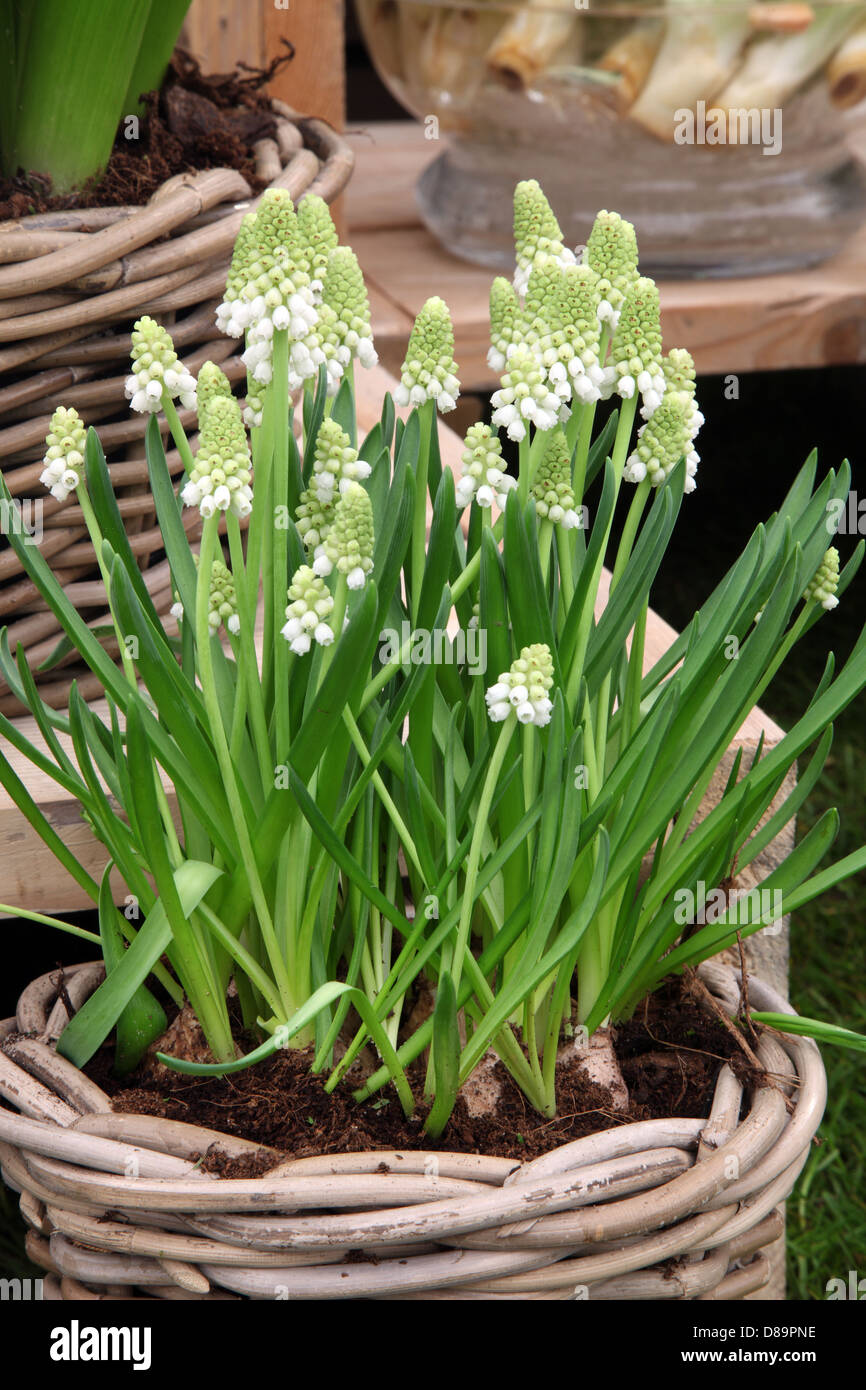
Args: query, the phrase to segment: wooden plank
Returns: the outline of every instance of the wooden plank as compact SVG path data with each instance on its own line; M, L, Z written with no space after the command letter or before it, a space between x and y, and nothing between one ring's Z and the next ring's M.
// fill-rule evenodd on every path
M720 280L660 281L663 332L668 345L689 347L700 373L736 373L866 361L866 226L830 261L810 269L769 276ZM449 304L455 324L456 354L465 390L491 390L499 383L486 364L488 296L494 272L455 259L421 226L415 209L414 183L427 162L439 152L435 142L426 141L421 124L395 122L369 126L351 136L358 162L347 200L352 239L370 283L412 319L430 294L440 294ZM382 360L393 368L400 348L384 325L376 340Z
M265 0L263 15L265 49L269 61L280 54L285 40L294 46L295 60L277 74L269 88L270 93L303 114L316 115L340 130L344 124L345 106L344 15L343 0Z
M359 232L386 228L419 226L420 221L415 196L415 185L424 167L442 152L442 143L425 138L425 129L419 122L409 121L371 122L347 132L347 139L356 153L356 171L345 195L347 218L353 237ZM382 170L382 179L376 179L377 170Z
M451 312L455 331L455 352L463 390L494 390L498 380L487 365L486 359L489 346L489 294L493 273L454 258L424 229L415 228L387 228L351 234L351 239L370 287L399 308L411 323L428 297L435 294L443 297ZM391 371L398 371L405 353L405 339L395 339L385 323L373 318L373 329L378 354Z
M264 12L269 0L245 0L242 4L235 0L193 0L181 33L181 43L193 53L206 73L220 73L231 72L239 61L261 68L265 65Z
M0 901L46 914L69 912L92 906L89 898L52 856L4 790L0 788ZM3 739L4 753L53 827L98 882L108 859L104 847L94 840L77 803L44 774L36 769ZM395 381L381 365L357 374L359 431L363 435L379 420L384 392L394 389ZM664 653L677 633L652 611L648 619L645 662L647 670ZM769 744L780 740L784 731L759 710L753 711L739 732L738 740L755 740L763 728ZM444 464L459 472L462 441L446 424L440 428L440 447ZM24 735L37 746L43 746L35 721L28 716L15 721ZM606 603L609 575L604 572L600 589L598 612ZM118 875L114 881L116 900L121 902L127 891ZM105 702L94 704L95 711L107 719Z

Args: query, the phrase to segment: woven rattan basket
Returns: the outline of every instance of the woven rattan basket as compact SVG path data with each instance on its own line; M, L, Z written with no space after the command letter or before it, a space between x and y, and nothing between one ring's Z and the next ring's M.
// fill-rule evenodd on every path
M108 1097L52 1049L68 1015L53 976L42 976L23 992L15 1018L0 1024L0 1093L11 1108L0 1108L0 1161L5 1182L19 1193L31 1258L46 1271L44 1297L67 1299L468 1299L737 1300L764 1286L770 1272L765 1250L783 1230L778 1205L790 1194L823 1113L827 1087L820 1054L811 1039L762 1035L758 1057L773 1081L746 1094L727 1064L720 1069L709 1119L667 1119L628 1124L575 1141L530 1163L466 1154L380 1151L284 1161L258 1179L219 1179L202 1172L193 1159L214 1143L231 1156L250 1151L250 1144L209 1130L150 1117L111 1113ZM739 982L732 968L709 962L699 973L729 1012L739 1007ZM77 1009L101 978L101 965L83 965L67 976L67 995ZM774 990L750 977L749 998L758 1008L793 1012Z
M75 404L86 424L98 425L129 538L159 611L166 612L172 603L168 571L147 483L143 417L131 413L124 394L131 324L145 311L169 327L181 358L194 374L207 358L219 363L233 383L246 378L236 343L217 334L213 314L224 290L231 251L242 217L257 201L244 177L235 170L219 169L169 179L143 208L118 207L43 214L0 225L0 465L12 494L22 499L23 517L41 532L40 547L72 600L94 628L107 622L102 589L78 505L57 503L38 482L50 416L57 404ZM331 202L347 184L355 159L349 146L322 121L302 118L276 100L277 138L259 141L255 148L258 174L271 185L287 189L296 201L313 191ZM62 633L5 539L0 550L0 626L8 624L10 648L22 644L34 669L52 653ZM73 676L86 699L101 693L96 678L67 664L42 675L41 694L54 707L64 706ZM16 700L0 681L0 711L20 713ZM167 460L175 477L183 470L177 451L170 449ZM193 535L198 517L190 508L183 519ZM180 412L184 427L195 427L194 412Z

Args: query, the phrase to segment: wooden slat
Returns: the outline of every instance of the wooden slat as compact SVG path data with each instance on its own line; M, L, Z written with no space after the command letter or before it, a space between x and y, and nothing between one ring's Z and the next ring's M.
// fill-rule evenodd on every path
M768 276L719 280L660 281L663 329L666 345L689 347L700 373L736 373L866 361L866 226L833 259L811 269ZM499 383L486 364L489 290L494 272L455 259L422 227L415 208L414 185L422 169L442 150L438 142L425 140L423 126L414 122L373 124L351 134L358 165L346 197L351 237L371 286L412 319L430 294L439 294L448 302L455 324L456 354L464 390L491 390ZM392 368L400 362L404 344L396 340L388 324L374 322L380 356Z
M315 115L340 130L344 124L345 99L344 19L343 0L265 0L263 16L265 49L270 61L279 54L284 39L295 48L295 59L276 76L269 89L272 94L303 114Z
M264 11L273 0L193 0L182 30L181 42L197 57L205 73L230 73L239 61L261 68L265 65Z

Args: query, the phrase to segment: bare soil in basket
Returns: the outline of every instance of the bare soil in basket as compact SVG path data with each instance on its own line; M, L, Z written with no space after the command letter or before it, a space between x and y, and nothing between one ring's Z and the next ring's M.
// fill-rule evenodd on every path
M127 138L128 117L121 120L106 173L75 193L59 196L52 195L50 177L39 171L19 171L12 179L0 179L0 221L42 212L87 207L144 204L165 181L177 174L229 167L240 171L255 192L265 186L255 173L253 142L275 135L275 121L262 88L293 55L280 56L267 70L242 69L227 75L204 75L192 55L177 49L161 91L142 94L146 113L140 117L137 138Z
M119 1079L112 1074L112 1048L104 1047L84 1070L111 1096L115 1111L150 1114L222 1131L298 1157L381 1149L433 1149L504 1156L526 1161L574 1139L623 1123L670 1116L702 1118L708 1114L718 1069L726 1060L739 1072L751 1070L733 1035L686 993L679 979L668 984L644 1002L632 1020L616 1029L615 1049L630 1096L629 1110L613 1110L608 1090L584 1078L572 1064L557 1068L557 1117L550 1121L534 1112L501 1064L497 1064L504 1083L499 1112L489 1117L470 1116L461 1098L439 1141L430 1141L423 1131L424 1106L407 1121L392 1086L360 1105L353 1099L351 1086L342 1082L332 1095L324 1091L324 1077L310 1074L311 1050L282 1050L263 1063L229 1077L209 1078L178 1074L147 1058L133 1076ZM215 1148L204 1155L204 1168L226 1177L257 1176L279 1161L266 1153L232 1160ZM196 1025L188 1026L182 1014L171 1028L171 1045L160 1049L205 1060L208 1055ZM408 1072L416 1097L422 1094L424 1071L417 1066ZM246 1053L256 1042L238 1030L238 1043Z

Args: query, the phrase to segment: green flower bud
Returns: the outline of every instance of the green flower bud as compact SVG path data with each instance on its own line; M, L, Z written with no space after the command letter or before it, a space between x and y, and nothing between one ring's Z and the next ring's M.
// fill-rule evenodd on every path
M527 180L517 184L514 196L514 236L517 266L513 284L519 294L525 294L533 266L539 254L550 256L564 264L573 264L575 260L573 253L564 247L561 228L537 180Z
M809 602L819 602L825 610L829 611L838 606L839 601L836 596L839 580L840 557L838 551L834 546L827 550L817 572L804 591L804 601Z
M233 337L243 336L244 325L236 321L234 314L236 306L241 304L245 287L249 279L251 267L258 255L259 245L256 230L256 212L249 212L243 218L234 246L224 297L216 312L216 322L219 330Z
M248 429L261 427L263 416L264 401L261 388L248 371L247 376L246 403L243 409L243 422Z
M201 431L206 410L214 398L218 396L232 396L232 389L227 377L219 367L212 362L208 361L203 364L199 371L196 386L199 431Z
M201 433L199 449L188 481L181 494L183 504L198 507L203 518L211 517L218 511L231 510L241 518L250 514L252 501L251 482L251 457L238 401L232 396L216 396L206 411Z
M440 412L445 413L455 408L460 386L457 376L458 367L453 357L454 337L450 314L446 304L436 296L426 302L417 316L411 333L401 376L401 382L394 394L397 405L421 404L428 400L435 401Z
M499 374L505 369L510 351L524 341L525 329L521 308L517 294L512 285L503 277L497 277L493 282L490 295L490 310L491 344L487 358L488 365Z
M538 515L565 530L579 528L581 523L580 517L575 508L575 500L571 482L571 455L565 435L561 428L556 428L551 434L538 468L532 491Z
M662 358L662 367L668 389L694 396L696 384L696 376L694 362L691 354L685 349L675 348Z
M43 459L44 468L39 480L57 500L63 502L80 484L84 476L85 463L86 429L77 411L73 408L58 407L52 416L46 440L46 452Z
M223 623L230 634L237 634L240 629L240 623L237 611L236 591L231 573L221 560L215 559L212 567L209 594L208 623L212 634L216 633Z
M299 203L297 211L298 229L300 240L305 249L307 261L311 275L316 279L321 279L331 252L339 245L339 238L327 202L316 194L307 194Z
M691 440L695 438L704 422L704 417L698 406L695 396L696 386L696 376L693 358L687 350L674 348L662 360L662 368L666 382L667 392L683 394L690 402L687 413Z
M378 360L373 343L369 300L362 270L355 254L349 247L337 247L329 256L324 274L322 297L323 303L333 316L331 321L337 344L337 358L344 367L355 357L365 367L372 367Z
M618 313L629 290L637 278L638 250L634 226L618 214L603 210L597 215L587 243L585 262L599 275L599 319L615 325Z
M336 503L333 524L313 567L316 574L323 576L330 574L335 566L344 577L350 590L362 588L373 567L374 529L372 506L368 494L360 484L350 481L345 484Z
M553 684L554 670L550 647L542 643L523 648L519 656L512 664L509 670L500 674L498 681L484 693L491 722L503 722L514 710L520 722L541 727L549 723L553 706L548 694Z
M588 266L563 266L546 256L539 256L531 273L524 312L529 325L526 335L527 344L546 368L551 391L563 401L570 401L573 393L581 402L598 400L604 376L598 357L600 327L597 316L597 276Z
M639 277L630 288L623 304L611 346L610 383L623 398L629 398L638 390L649 412L656 409L664 394L666 386L662 363L662 340L658 289L651 279Z

